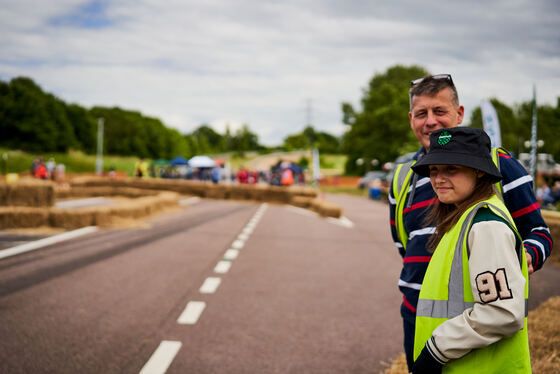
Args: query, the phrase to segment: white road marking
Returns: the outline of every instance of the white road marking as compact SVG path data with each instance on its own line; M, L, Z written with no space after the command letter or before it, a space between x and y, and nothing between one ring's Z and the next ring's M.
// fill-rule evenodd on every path
M178 341L162 341L156 350L148 361L141 370L139 374L161 374L165 373L168 368L181 347L182 343Z
M235 249L229 249L225 252L224 257L224 259L227 260L231 261L237 258L239 254L239 250Z
M201 314L206 306L206 302L196 301L190 301L187 305L185 309L177 321L180 324L186 324L191 325L196 324Z
M249 227L245 227L243 230L243 234L244 233L248 235L252 233L254 229Z
M203 294L214 294L221 283L221 278L215 277L208 277L198 291Z
M47 246L78 237L84 235L98 231L98 227L94 226L88 226L75 230L52 236L6 249L0 251L0 259L6 258L38 249Z
M190 205L198 203L200 200L200 198L198 197L192 197L188 198L183 198L179 200L179 204L182 205Z
M215 273L224 274L228 272L230 268L232 263L229 261L219 261L215 267L214 270Z
M232 243L231 247L235 249L240 249L244 247L245 241L241 240L236 240Z
M353 228L354 227L354 223L346 217L344 216L343 216L339 218L339 219L331 217L327 217L327 220L331 223L332 223L345 227L349 228Z
M246 233L242 233L238 235L238 240L240 240L244 241L248 240L249 236L250 235Z
M75 209L90 206L112 205L116 203L115 201L109 198L101 197L94 197L90 198L76 199L56 202L55 205L57 208L66 209Z
M312 216L317 216L317 214L316 213L303 208L298 207L289 205L286 205L285 208L292 211L303 215Z

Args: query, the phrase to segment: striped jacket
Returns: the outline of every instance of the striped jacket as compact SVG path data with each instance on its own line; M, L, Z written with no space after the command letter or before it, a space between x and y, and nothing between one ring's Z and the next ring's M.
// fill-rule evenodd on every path
M412 204L407 202L403 215L403 222L408 235L408 239L405 250L398 237L395 226L395 214L396 204L392 186L389 193L390 219L392 237L403 259L403 266L398 284L403 296L403 302L401 306L401 315L407 320L414 323L419 292L431 255L426 249L427 240L434 231L435 227L424 227L423 222L429 206L435 204L436 196L431 186L429 178L418 176L414 191ZM521 164L509 154L499 153L500 170L503 177L502 183L504 201L512 216L523 241L525 248L532 258L532 263L535 270L540 269L552 250L552 238L549 230L540 213L539 205L533 192L533 181ZM426 152L422 147L413 158L417 159L420 154ZM407 200L411 197L412 185L408 192Z

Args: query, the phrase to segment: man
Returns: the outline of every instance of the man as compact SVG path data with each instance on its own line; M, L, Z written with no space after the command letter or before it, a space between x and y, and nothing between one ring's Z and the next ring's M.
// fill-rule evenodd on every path
M404 344L408 367L412 371L416 308L420 289L431 255L426 249L427 240L434 231L434 227L424 227L423 222L429 206L435 204L435 194L428 178L415 175L408 164L399 166L396 170L392 183L389 196L391 231L395 243L403 259L403 267L398 284L403 296L401 308L404 331ZM541 268L552 249L552 236L541 215L533 190L533 181L522 166L507 151L494 152L495 159L503 176L501 191L505 203L508 208L523 239L530 273ZM458 95L450 75L442 74L421 78L413 81L409 94L410 98L410 109L409 116L411 128L422 147L414 157L413 163L422 157L429 147L431 133L442 128L456 127L462 123L465 108L459 104Z

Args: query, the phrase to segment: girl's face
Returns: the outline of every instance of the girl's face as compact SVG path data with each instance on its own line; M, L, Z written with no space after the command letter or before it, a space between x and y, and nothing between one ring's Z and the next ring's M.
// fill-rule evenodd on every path
M483 172L467 167L456 165L430 165L430 179L432 186L438 197L439 201L446 204L459 204L469 197L474 191L478 178L484 174Z

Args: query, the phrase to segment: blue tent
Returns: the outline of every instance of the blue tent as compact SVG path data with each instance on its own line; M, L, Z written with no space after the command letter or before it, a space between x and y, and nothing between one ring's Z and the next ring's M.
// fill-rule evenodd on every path
M181 156L178 156L176 157L170 161L171 165L175 166L184 165L188 165L188 160Z

